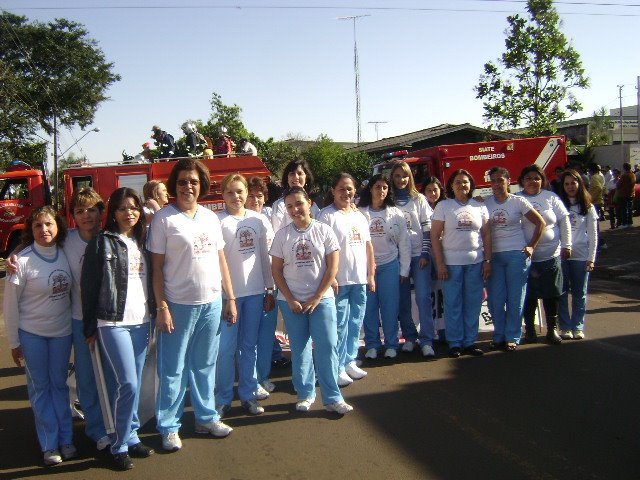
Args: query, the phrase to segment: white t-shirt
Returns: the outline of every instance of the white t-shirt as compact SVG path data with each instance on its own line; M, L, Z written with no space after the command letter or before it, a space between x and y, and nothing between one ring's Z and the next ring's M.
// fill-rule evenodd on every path
M423 232L429 233L431 228L431 219L433 212L425 197L421 194L414 198L409 197L408 203L402 205L397 201L397 208L403 213L410 239L411 247L411 256L416 257L420 256L423 249Z
M98 319L97 323L98 327L113 326L125 326L138 325L149 322L147 303L148 288L147 290L149 269L145 258L142 251L138 246L135 240L124 235L119 235L119 238L126 244L128 263L128 272L126 302L122 321L107 321Z
M56 246L42 247L34 243L18 253L17 272L6 277L4 295L4 319L10 347L15 348L20 346L18 331L20 329L33 334L46 337L63 337L71 334L71 302L70 298L72 277L68 262L63 250Z
M404 217L401 211L395 207L389 207L379 210L374 209L371 207L360 207L360 210L368 221L369 227L369 231L374 251L374 257L377 265L384 265L398 258L400 263L400 276L409 277L411 255L411 247Z
M82 320L83 317L82 312L81 287L81 275L82 265L86 248L88 244L80 235L78 229L69 229L64 244L63 249L67 258L72 276L71 305L72 303L72 318L76 320Z
M454 199L447 199L437 203L432 219L444 222L442 241L445 264L450 265L468 265L478 263L484 260L482 236L480 230L484 223L488 221L489 216L486 206L471 198L465 205Z
M280 258L284 260L283 271L284 277L291 292L296 300L304 303L316 293L326 270L326 262L325 257L329 254L340 249L336 236L329 226L313 219L307 230L300 231L291 223L277 231L270 251L271 256ZM330 298L334 297L333 289L328 287L322 298ZM277 300L286 300L283 294L279 291Z
M537 262L544 261L559 256L561 247L571 247L571 238L570 225L568 221L568 212L561 200L555 193L547 190L542 190L536 195L530 196L521 191L515 194L523 197L529 201L533 207L542 217L546 224L541 237L532 256L532 261ZM535 229L535 225L525 218L524 220L525 238L528 243L531 239Z
M333 204L322 209L318 217L319 221L325 223L331 227L336 235L340 246L339 268L336 278L339 286L367 283L367 255L366 244L371 240L367 221L361 212L352 210L345 212L338 210Z
M527 244L525 238L523 227L523 219L526 213L534 209L524 197L509 194L504 202L498 202L494 196L485 198L485 204L488 210L492 237L492 252L501 252L518 250L522 250Z
M291 219L287 212L283 197L281 197L272 204L271 222L273 227L274 232L276 232L281 228L291 223ZM320 212L320 210L316 203L312 203L310 211L311 218L317 218Z
M222 233L225 244L224 250L233 286L233 291L236 297L263 294L266 286L272 289L274 285L270 267L269 246L273 237L272 228L266 217L253 211L245 209L245 216L239 217L231 215L225 210L218 213L221 224Z
M218 251L225 247L217 214L199 205L195 215L192 219L178 209L173 203L156 213L150 226L147 246L150 252L165 255L163 270L165 285L165 294L169 302L186 305L196 305L209 303L221 295L221 277Z
M572 248L570 260L595 262L597 248L598 236L597 228L598 216L595 208L592 204L585 215L581 215L579 205L573 204L569 210L569 221L571 226L572 238Z

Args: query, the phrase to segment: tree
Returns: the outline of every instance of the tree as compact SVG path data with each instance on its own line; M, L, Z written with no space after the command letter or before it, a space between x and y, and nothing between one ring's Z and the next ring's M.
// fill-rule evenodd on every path
M225 127L229 136L236 142L243 137L247 138L251 136L245 126L241 118L242 108L236 104L231 105L227 105L223 102L220 94L213 92L211 102L212 112L207 124L197 123L198 129L203 135L208 136L215 142L219 135L221 127Z
M572 88L587 88L589 83L579 55L561 31L562 22L551 0L527 0L528 20L517 14L507 17L509 26L505 32L507 37L505 41L506 50L496 63L489 61L484 66L484 70L475 89L478 99L483 99L484 121L490 128L507 129L526 126L528 135L537 136L555 132L555 124L583 108L572 92Z
M588 146L590 147L601 146L610 144L610 134L609 130L613 128L613 123L607 113L605 107L602 107L598 110L593 112L593 115L588 125L589 131Z

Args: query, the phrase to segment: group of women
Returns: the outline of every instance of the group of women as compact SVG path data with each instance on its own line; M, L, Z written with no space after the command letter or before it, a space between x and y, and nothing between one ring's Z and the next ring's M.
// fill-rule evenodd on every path
M570 338L583 339L587 278L594 265L597 239L597 216L578 172L564 170L560 197L546 190L546 174L535 165L524 168L518 179L522 192L510 194L510 172L497 166L489 171L493 195L483 200L472 198L475 182L466 170L455 170L444 187L435 177L425 180L424 195L417 191L409 165L398 161L388 178L380 174L371 178L356 203L357 181L347 173L337 175L331 187L331 203L321 210L310 198L314 178L305 160L290 161L283 173L284 191L269 210L264 204L267 189L262 180L231 173L221 182L225 209L217 215L197 202L209 192L210 178L205 165L191 158L177 161L165 186L160 183L145 187L145 205L134 190L120 187L108 200L104 231L99 229L104 203L91 188L74 192L70 207L77 228L67 232L60 217L49 206L36 209L29 217L21 251L8 264L4 314L14 362L26 365L29 393L45 464L54 465L77 454L73 445L66 371L72 343L74 347L78 395L86 418L86 433L100 450L110 446L117 469L133 468L131 457L148 457L154 450L139 442L137 411L144 363L151 338L157 342L158 388L155 411L164 450L175 451L182 447L179 431L188 387L194 412L196 433L224 437L233 430L220 420L230 410L237 369L239 400L248 414L259 415L265 411L259 403L276 387L269 379L278 309L282 313L291 346L292 379L297 397L296 411L309 411L315 401L317 377L325 410L344 415L352 410L339 389L368 375L357 358L360 331L364 326L365 358L396 358L398 349L410 353L418 342L423 357L434 358L433 338L446 336L451 357L484 353L477 345L479 315L485 284L494 325L492 349L516 350L524 314L526 341L537 340L533 317L540 298L545 308L548 339L554 344ZM445 325L435 328L430 294L439 281L444 295ZM97 388L107 389L114 428L106 429ZM411 284L418 309L419 330L411 317ZM101 355L105 377L96 383L93 368ZM398 323L405 341L399 345ZM567 292L573 294L570 314ZM176 201L167 205L169 193Z

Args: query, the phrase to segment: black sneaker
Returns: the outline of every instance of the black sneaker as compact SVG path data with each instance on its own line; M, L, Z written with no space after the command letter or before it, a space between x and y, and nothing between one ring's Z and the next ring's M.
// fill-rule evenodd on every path
M461 355L461 349L458 347L453 347L449 349L449 357L454 358L459 358Z
M474 356L481 356L485 353L482 350L475 345L470 345L472 346L466 347L462 351L466 354Z
M133 469L134 465L128 453L121 453L113 455L115 465L117 469L123 471Z
M146 446L140 442L134 445L129 447L129 454L134 457L139 458L146 458L150 456L155 453L154 449L150 447Z

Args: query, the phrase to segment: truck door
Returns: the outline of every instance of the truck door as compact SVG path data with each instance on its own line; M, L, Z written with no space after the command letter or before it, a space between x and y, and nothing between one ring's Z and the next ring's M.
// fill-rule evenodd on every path
M7 245L10 236L17 235L13 233L17 225L23 225L32 208L33 202L29 195L28 180L25 178L7 178L0 181L0 230L2 234L0 250L4 250L4 248L16 248L19 235L12 241L12 245Z

